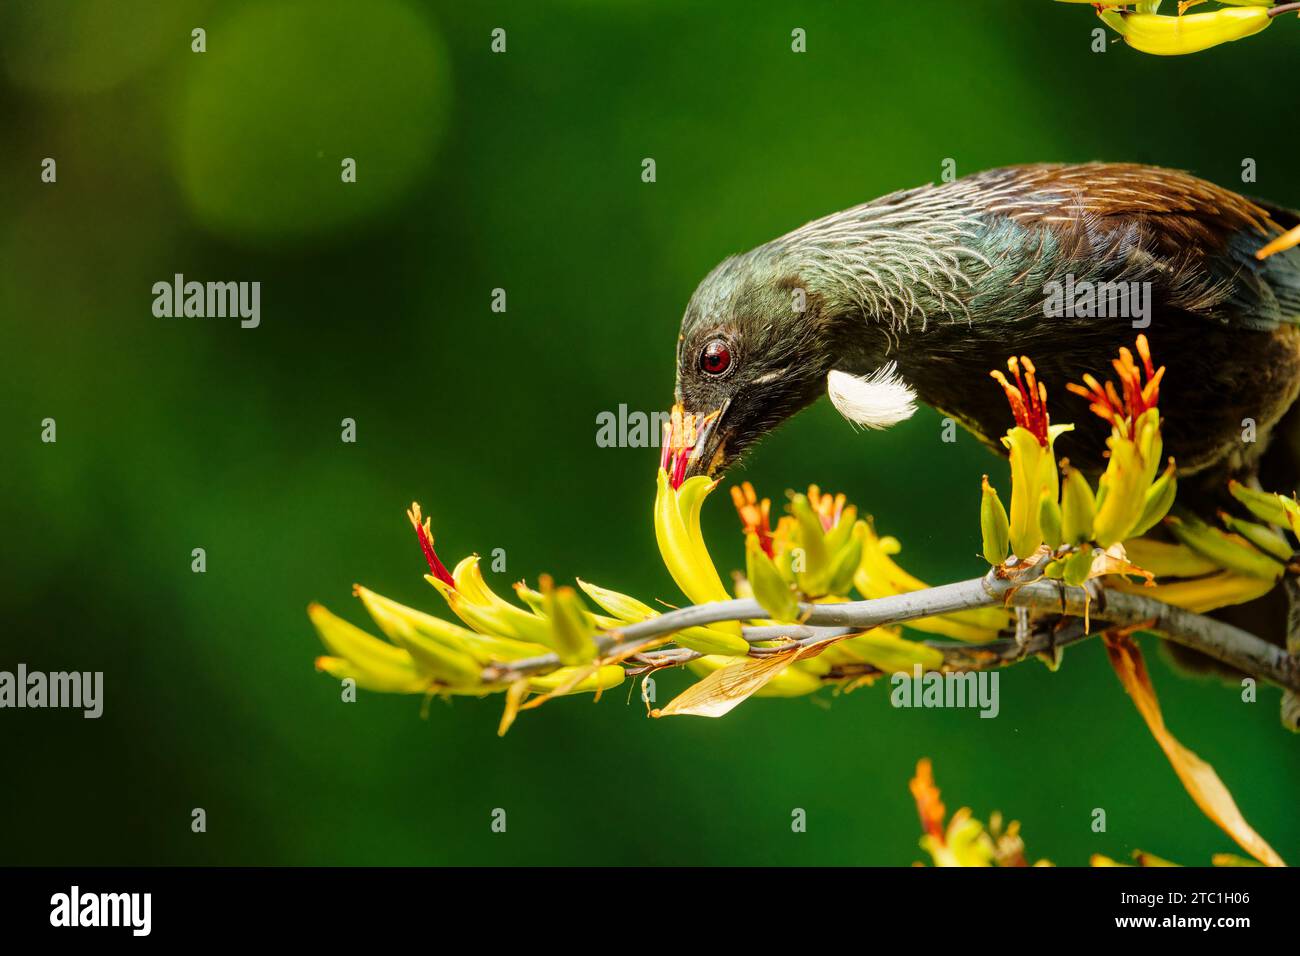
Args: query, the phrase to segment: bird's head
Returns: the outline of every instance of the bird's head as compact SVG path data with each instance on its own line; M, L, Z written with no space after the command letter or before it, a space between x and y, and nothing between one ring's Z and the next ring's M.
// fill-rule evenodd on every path
M787 258L763 248L724 261L705 278L692 296L683 318L677 348L676 399L688 423L698 425L698 439L683 477L702 474L717 478L768 432L827 392L841 412L870 427L885 427L870 420L882 414L892 423L913 413L913 393L893 375L885 384L878 377L867 379L841 372L852 349L842 332L855 315L860 324L861 312L847 312L805 279ZM841 400L844 387L850 390L849 402L866 403L865 417L851 415Z

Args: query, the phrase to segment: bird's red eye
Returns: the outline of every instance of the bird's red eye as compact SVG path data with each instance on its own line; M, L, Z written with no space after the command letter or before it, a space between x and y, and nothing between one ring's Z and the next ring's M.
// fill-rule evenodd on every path
M712 375L721 375L729 369L732 360L730 351L724 340L716 339L709 342L701 353L700 366L703 371Z

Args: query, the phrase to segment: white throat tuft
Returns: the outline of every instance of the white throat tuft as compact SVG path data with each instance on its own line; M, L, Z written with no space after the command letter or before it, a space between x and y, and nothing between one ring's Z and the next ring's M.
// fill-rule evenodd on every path
M878 430L890 427L911 417L916 411L916 395L912 388L906 384L898 374L895 362L890 361L867 376L857 376L837 370L829 371L827 378L827 391L832 404L849 422L865 428Z

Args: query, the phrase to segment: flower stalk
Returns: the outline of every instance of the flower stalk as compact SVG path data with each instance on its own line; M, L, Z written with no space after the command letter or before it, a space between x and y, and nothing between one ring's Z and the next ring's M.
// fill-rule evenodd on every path
M1158 399L1164 368L1156 368L1142 336L1113 362L1118 384L1083 377L1083 385L1070 385L1111 428L1108 465L1095 490L1085 476L1054 456L1054 440L1073 426L1051 423L1047 389L1028 356L1013 357L994 377L1006 395L1014 422L1004 441L1011 459L1011 508L1007 510L986 475L981 483L981 543L991 571L983 577L933 588L898 566L898 539L880 535L843 495L824 493L817 485L790 494L781 515L746 482L729 490L741 523L745 570L728 589L700 530L703 505L718 483L684 474L712 420L696 429L678 406L667 427L653 510L656 539L665 568L690 605L664 612L623 593L580 580L574 588L542 576L536 589L516 581L513 601L498 595L484 578L477 555L468 555L449 571L436 552L430 521L416 504L407 512L435 589L458 624L402 605L359 586L355 590L383 640L314 605L308 612L329 654L318 659L318 669L380 692L454 696L506 695L503 731L521 713L557 696L602 692L633 676L684 664L704 679L688 701L656 713L723 714L747 697L810 694L827 685L849 691L895 672L976 670L1013 664L1036 654L1059 664L1059 650L1093 633L1093 624L1144 625L1279 686L1300 691L1300 665L1276 647L1198 613L1267 592L1289 570L1300 502L1236 485L1230 488L1247 516L1222 513L1220 530L1190 515L1168 515L1178 491L1174 461L1163 462Z

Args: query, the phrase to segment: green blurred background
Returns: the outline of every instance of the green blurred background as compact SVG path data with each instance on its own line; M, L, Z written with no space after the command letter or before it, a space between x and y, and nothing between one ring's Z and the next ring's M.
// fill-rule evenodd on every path
M577 575L648 598L678 599L656 555L650 516L656 450L597 448L595 416L620 404L651 412L669 404L677 323L694 285L717 261L830 211L938 178L945 157L962 173L1022 161L1136 160L1176 166L1239 189L1242 158L1258 160L1257 194L1300 207L1296 122L1276 90L1292 87L1300 27L1290 21L1246 42L1177 61L1090 48L1091 10L1042 1L910 3L472 2L8 2L0 10L0 397L3 401L3 641L0 668L104 670L105 716L92 722L71 711L1 711L0 862L12 864L907 864L921 857L908 781L918 757L931 756L947 803L1021 818L1031 857L1081 865L1093 851L1122 857L1137 847L1191 864L1235 847L1193 807L1093 642L1069 651L1058 675L1034 662L1003 673L1000 715L890 709L887 684L839 698L751 701L724 719L649 720L627 690L551 703L496 739L501 698L443 702L366 694L344 705L337 682L312 670L319 646L304 612L312 599L362 623L351 583L440 611L402 509L417 498L431 516L444 559L505 548L509 567L492 582ZM903 564L934 583L978 573L978 476L1006 472L966 434L946 445L930 410L886 434L856 435L823 403L762 444L743 474L769 495L813 481L846 492L904 545ZM1278 727L1276 690L1247 705L1234 688L1178 675L1146 644L1171 728L1218 769L1250 821L1285 857L1300 857L1298 742ZM192 279L261 281L261 327L244 331L234 319L155 319L151 286L180 272ZM743 561L733 513L720 495L704 516L720 565ZM40 182L42 158L57 158L58 184ZM662 673L660 702L690 680ZM357 183L340 183L341 158L357 159ZM508 810L508 833L490 832L494 807ZM207 53L191 53L191 28L207 30ZM190 832L193 807L207 810L208 832ZM507 289L508 313L489 311L495 287ZM507 30L507 53L488 51L495 27ZM341 419L356 419L358 442L340 441ZM194 547L207 549L207 573L190 572ZM807 833L791 833L792 809L808 811ZM45 417L57 419L57 444L40 442ZM807 30L807 53L791 53L793 28ZM657 160L657 183L640 181L644 157ZM1107 810L1108 833L1090 829L1095 807Z

